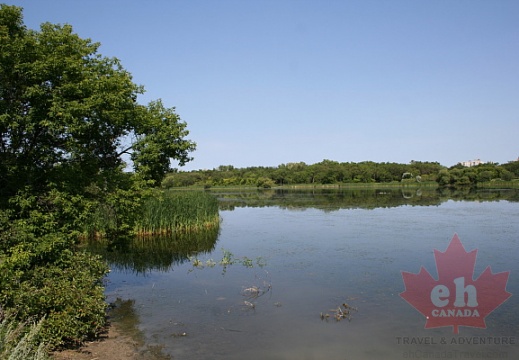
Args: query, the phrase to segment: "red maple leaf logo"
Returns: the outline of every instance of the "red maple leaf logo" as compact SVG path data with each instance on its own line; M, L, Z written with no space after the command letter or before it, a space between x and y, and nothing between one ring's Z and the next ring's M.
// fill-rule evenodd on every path
M401 271L406 290L399 295L427 318L425 328L431 328L453 326L453 332L458 335L458 326L464 326L486 328L485 317L509 298L512 294L506 291L506 286L510 271L493 274L489 265L475 281L473 278L477 249L467 253L456 233L444 253L434 249L434 253L438 275L438 281L433 278L422 265L418 274Z

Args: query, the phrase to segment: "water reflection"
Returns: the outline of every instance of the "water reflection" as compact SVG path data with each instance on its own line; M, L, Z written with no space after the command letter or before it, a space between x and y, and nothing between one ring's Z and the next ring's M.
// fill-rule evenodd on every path
M310 209L318 209L328 213L344 209L369 209L398 207L406 205L417 206L438 206L449 200L478 201L494 201L505 200L513 202L519 201L519 190L492 190L478 191L467 189L463 190L441 189L403 188L380 188L351 190L339 189L283 189L243 191L213 191L219 200L220 210L232 210L242 207L266 207L273 206L292 211ZM143 274L155 270L167 272L174 266L182 264L190 257L210 253L215 249L219 234L219 229L212 229L194 234L183 234L137 238L121 238L113 242L95 240L87 244L88 250L105 258L108 262L111 268Z
M140 359L147 360L171 360L172 356L165 354L162 350L163 346L146 344L145 339L145 335L139 329L140 320L138 314L135 309L135 300L124 300L117 298L111 305L109 312L109 319L117 324L117 329L124 335L131 337L138 349L138 355Z
M519 191L503 189L498 190L452 189L439 189L402 187L396 188L343 189L316 189L312 188L296 189L280 189L249 191L214 191L215 195L220 199L220 210L232 210L236 207L256 207L277 206L287 209L296 209L317 208L328 212L343 209L370 209L396 207L405 205L420 206L437 206L449 200L484 201L496 201L500 200L519 201Z
M105 258L112 269L124 270L142 274L155 270L162 271L168 271L173 266L181 264L188 260L188 257L201 254L209 253L213 251L219 234L219 229L211 229L193 234L180 234L168 236L161 236L134 238L121 238L112 242L96 240L90 241L87 245L88 250Z
M141 322L140 327L148 341L164 344L164 351L177 359L229 360L234 359L262 360L269 359L400 359L410 352L479 351L503 351L511 358L519 356L517 346L498 347L403 345L397 342L399 337L450 339L454 336L450 328L424 329L425 319L397 294L405 291L401 271L416 273L423 266L436 278L433 249L445 250L454 233L458 233L467 250L480 249L474 270L476 277L490 264L494 272L512 271L506 290L514 295L486 319L487 329L464 328L460 336L517 336L519 332L517 313L519 285L514 275L518 270L516 253L519 211L517 191L457 192L399 188L395 189L262 191L236 192L213 192L220 198L222 223L220 235L216 234L206 247L215 250L198 256L202 264L220 264L220 249L228 249L246 264L258 256L266 260L266 267L232 266L224 273L219 265L198 267L186 261L189 250L176 258L172 254L159 261L153 257L162 257L166 251L179 254L170 242L153 250L141 249L154 243L131 244L133 258L126 261L123 254L106 254L112 263L118 261L118 269L130 269L136 262L145 277L112 268L107 284L107 300L131 299ZM338 306L345 303L359 310L352 313L352 321L334 321ZM151 257L148 269L140 257ZM193 252L204 247L184 245ZM118 245L111 251L118 253L126 248ZM330 314L330 321L321 320L321 314Z

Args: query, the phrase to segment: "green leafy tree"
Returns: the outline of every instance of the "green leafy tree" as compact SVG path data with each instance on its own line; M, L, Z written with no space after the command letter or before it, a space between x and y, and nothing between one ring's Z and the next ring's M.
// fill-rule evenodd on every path
M165 108L159 100L146 106L136 103L137 95L143 93L143 88L133 83L131 75L125 70L117 59L104 57L97 53L100 44L81 38L74 33L70 25L41 24L40 31L29 30L23 25L21 9L13 6L1 5L0 16L0 189L3 195L13 195L20 189L27 186L40 191L50 186L60 186L68 191L79 191L93 181L101 184L109 180L112 171L123 167L122 154L130 153L136 171L141 172L144 178L159 183L170 168L170 159L177 159L181 166L192 159L187 155L195 149L195 144L183 137L188 135L185 123L181 122L173 108Z
M443 169L438 172L437 181L440 186L448 186L451 182L451 176L448 169Z
M513 175L515 178L519 178L519 160L515 161L511 161L505 164L501 165L501 167L513 173Z
M191 160L189 153L195 150L196 146L194 142L183 139L189 134L186 123L180 120L180 117L175 113L174 108L165 108L161 101L160 100L149 103L140 121L133 130L136 135L136 141L128 148L124 152L130 151L131 158L134 164L135 171L141 174L147 179L152 180L159 184L168 172L172 170L171 165L171 159L176 159L181 167Z
M477 177L477 181L480 182L487 182L493 179L495 176L494 172L490 170L484 170L480 172L479 172Z
M275 183L279 185L286 185L290 183L288 179L288 172L285 165L281 165L275 170L274 170L271 176Z
M275 186L275 182L271 179L266 177L261 177L257 179L256 186L259 188L269 189Z
M514 177L514 173L505 169L502 169L501 172L501 180L506 181L511 181Z
M101 280L108 268L100 259L79 250L76 245L80 234L99 232L99 223L103 221L104 234L114 238L130 232L143 196L147 194L151 185L159 185L175 159L181 166L192 159L188 154L195 150L195 143L185 138L188 134L185 122L181 121L174 108L166 108L160 100L144 105L137 104L137 97L144 89L133 83L132 78L116 58L107 58L98 53L99 44L79 37L69 25L42 24L38 31L28 29L23 23L22 10L16 6L0 5L0 308L15 309L18 321L42 320L41 340L55 346L81 342L87 336L96 336L104 326L106 308ZM134 174L124 173L124 153L133 160Z

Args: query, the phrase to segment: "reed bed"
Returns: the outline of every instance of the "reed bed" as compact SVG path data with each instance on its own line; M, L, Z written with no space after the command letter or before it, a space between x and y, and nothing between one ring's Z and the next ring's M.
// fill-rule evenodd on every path
M141 216L136 222L135 233L139 236L149 236L185 233L198 232L219 227L220 221L218 209L218 202L215 196L205 192L195 191L180 192L176 191L160 191L146 199L142 205Z

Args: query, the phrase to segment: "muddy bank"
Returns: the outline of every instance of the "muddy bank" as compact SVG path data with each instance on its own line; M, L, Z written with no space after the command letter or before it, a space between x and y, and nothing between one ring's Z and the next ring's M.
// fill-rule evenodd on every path
M101 335L98 340L86 342L78 350L68 350L52 353L53 360L135 360L139 359L150 360L171 360L171 356L164 354L160 345L154 345L146 344L144 337L138 327L139 319L133 308L133 300L127 300L125 301L118 299L112 306L108 313L110 321L106 333Z

